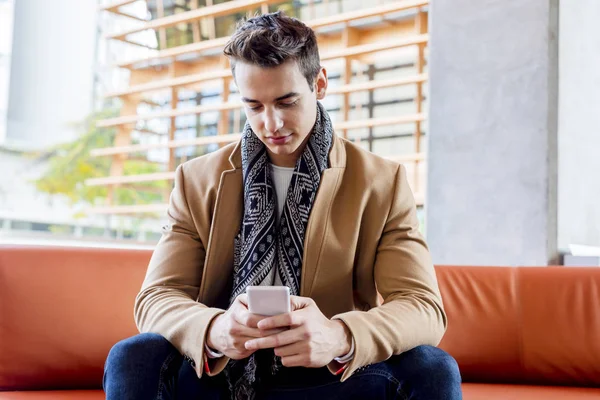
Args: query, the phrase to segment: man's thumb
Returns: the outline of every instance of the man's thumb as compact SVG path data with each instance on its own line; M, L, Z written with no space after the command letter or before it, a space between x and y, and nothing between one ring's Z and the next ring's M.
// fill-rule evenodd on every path
M306 297L296 296L290 296L291 306L291 310L294 311L308 307L312 302L312 299Z

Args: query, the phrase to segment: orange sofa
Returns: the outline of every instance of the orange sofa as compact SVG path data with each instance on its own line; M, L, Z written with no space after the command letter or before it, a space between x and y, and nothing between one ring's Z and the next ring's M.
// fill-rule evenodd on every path
M536 268L439 266L437 271L445 305L449 318L449 327L441 346L458 360L463 376L464 400L559 399L600 399L600 269L564 267ZM77 248L0 247L0 400L35 399L104 399L101 387L104 361L112 344L137 333L133 320L133 302L142 282L151 251Z

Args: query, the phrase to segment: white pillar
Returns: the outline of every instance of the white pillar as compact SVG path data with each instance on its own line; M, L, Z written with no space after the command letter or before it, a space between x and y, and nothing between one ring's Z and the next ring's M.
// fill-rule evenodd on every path
M567 250L569 244L582 244L600 247L600 22L600 1L594 0L560 1L560 12L559 111L559 179L558 240L559 248Z
M430 7L430 92L427 212L427 237L435 264L496 265L544 265L557 261L557 184L558 0L499 0L495 1L449 0L434 0Z

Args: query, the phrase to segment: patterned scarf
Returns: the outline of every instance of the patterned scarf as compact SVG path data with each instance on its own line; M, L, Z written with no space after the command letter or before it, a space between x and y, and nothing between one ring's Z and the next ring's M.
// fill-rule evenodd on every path
M333 142L333 128L328 115L321 103L317 102L317 117L313 130L301 157L297 161L287 194L284 209L279 219L276 215L276 194L272 179L272 170L266 147L253 132L250 125L246 123L242 137L242 157L244 196L244 213L241 228L234 245L234 269L233 288L230 299L230 305L240 293L244 293L247 286L273 285L277 277L284 286L289 286L291 295L299 295L305 231L314 200L320 183L322 172L329 167L328 156ZM264 378L275 374L280 367L280 359L274 356L273 350L257 351L247 359L230 361L225 371L233 399L254 399L255 390Z

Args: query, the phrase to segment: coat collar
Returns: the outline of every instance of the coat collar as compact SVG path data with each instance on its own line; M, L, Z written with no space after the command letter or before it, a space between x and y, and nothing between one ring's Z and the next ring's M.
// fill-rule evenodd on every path
M200 292L200 299L210 304L216 304L222 294L230 285L226 279L233 273L233 244L243 216L243 195L241 145L241 139L234 147L228 159L234 169L223 172L217 195L216 204L207 252L203 283ZM321 265L321 253L325 250L322 244L326 238L326 234L331 206L339 188L346 164L345 140L334 134L329 157L330 167L323 172L318 192L309 219L305 236L303 264L301 280L301 295L309 298Z

